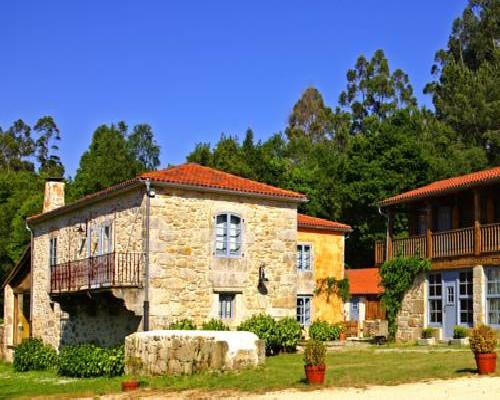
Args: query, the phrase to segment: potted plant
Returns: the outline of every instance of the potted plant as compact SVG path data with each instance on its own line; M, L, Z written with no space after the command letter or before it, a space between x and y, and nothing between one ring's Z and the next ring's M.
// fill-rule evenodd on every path
M496 371L496 354L495 350L496 344L496 334L493 329L486 325L480 325L473 329L470 336L470 347L474 354L479 374L484 375Z
M132 391L138 389L140 383L136 375L139 374L143 364L141 359L138 357L128 357L125 362L126 372L130 375L130 379L122 381L121 384L122 391Z
M418 340L418 345L423 346L434 345L435 343L435 338L436 332L435 334L435 329L429 327L422 330L422 334L421 339Z
M454 327L453 335L453 339L450 342L451 345L458 345L460 346L469 344L468 336L468 332L469 333L467 328L463 326L458 325Z
M307 342L304 353L305 373L307 380L309 384L324 384L325 372L326 368L325 363L326 349L324 344L320 341L311 339Z
M341 322L338 324L339 328L339 339L342 343L343 342L346 340L346 326L344 322Z

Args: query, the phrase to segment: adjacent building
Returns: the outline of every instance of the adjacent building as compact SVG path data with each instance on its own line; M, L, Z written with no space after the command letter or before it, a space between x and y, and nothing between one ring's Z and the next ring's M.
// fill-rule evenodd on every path
M89 342L108 346L122 342L125 336L138 330L161 329L182 318L190 318L198 325L211 318L220 318L234 329L243 320L256 313L267 313L277 318L294 317L306 326L315 318L337 321L342 320L342 301L337 295L326 299L314 294L315 280L327 277L344 278L344 235L351 230L348 225L296 213L298 206L307 200L303 194L271 186L192 163L188 163L159 171L149 172L85 197L66 206L64 202L64 181L51 179L46 183L43 213L28 218L27 224L32 233L31 245L22 261L4 284L5 301L4 348L7 353L26 336L37 336L59 349L60 345Z
M386 242L377 242L375 248L375 261L380 265L384 260L398 255L407 256L418 255L429 259L432 264L432 271L418 277L410 291L406 294L398 322L398 340L413 340L419 338L423 327L436 327L443 339L451 338L455 325L472 326L485 323L500 330L500 167L439 181L383 200L380 204L381 210L388 217L388 234ZM399 212L408 222L408 230L394 235L394 219Z

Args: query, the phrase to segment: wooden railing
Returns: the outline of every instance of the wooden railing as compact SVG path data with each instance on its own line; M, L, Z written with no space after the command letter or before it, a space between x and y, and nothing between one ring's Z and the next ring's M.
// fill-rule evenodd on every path
M397 239L393 239L393 250L392 254L395 256L401 255L402 256L411 256L415 255L426 256L426 236L416 236L407 238Z
M500 252L500 224L489 224L481 226L481 252L486 253L496 252Z
M58 292L73 292L114 287L133 286L140 286L142 283L142 277L144 261L144 253L120 253L114 252L78 260L74 260L65 262L51 266L50 289L51 293Z
M491 253L500 252L500 223L497 223L459 229L432 233L430 237L430 248L427 247L427 236L418 236L400 239L393 239L392 244L392 256L408 256L419 255L433 259L462 256L478 255L486 253ZM381 241L375 242L375 264L380 265L386 259L385 242Z
M433 258L450 257L465 255L469 255L474 253L474 228L469 228L459 229L435 233L432 234L432 254Z

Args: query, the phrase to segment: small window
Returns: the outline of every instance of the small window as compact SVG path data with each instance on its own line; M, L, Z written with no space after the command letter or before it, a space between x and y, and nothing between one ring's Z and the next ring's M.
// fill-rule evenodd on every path
M112 228L110 223L106 223L102 225L101 224L98 246L98 252L100 255L104 254L108 254L112 252L113 251L112 244Z
M53 266L57 264L57 238L55 237L51 238L50 237L49 248L49 262L50 266Z
M240 216L230 213L225 213L216 215L216 239L215 246L216 255L229 257L233 256L237 256L241 254L241 229L242 221Z
M312 296L297 296L297 320L301 326L309 326L311 322L311 308Z
M219 318L224 320L233 319L235 314L235 294L225 293L219 295Z
M441 273L430 273L428 276L428 298L429 320L430 324L438 325L442 324L442 312L443 307L442 290L442 278ZM454 298L454 292L453 295Z
M500 325L500 267L496 266L498 267L493 267L486 270L486 282L487 288L486 292L487 308L487 323L490 325Z
M442 322L442 300L439 300L435 299L433 300L429 300L429 304L430 322L436 324L441 324Z
M311 271L312 269L312 256L311 245L307 244L300 244L298 245L297 246L297 270L300 271Z

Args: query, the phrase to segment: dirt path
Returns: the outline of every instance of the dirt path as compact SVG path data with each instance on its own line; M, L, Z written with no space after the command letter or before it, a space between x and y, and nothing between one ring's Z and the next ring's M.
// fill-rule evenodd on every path
M259 395L238 393L226 391L222 392L204 392L196 391L174 392L151 392L143 391L128 395L112 395L101 397L108 400L142 399L146 400L161 399L177 399L181 400L186 399L204 400L213 399L252 400L320 400L332 399L351 400L398 400L402 399L447 400L500 400L500 377L473 377L450 380L439 380L406 384L397 386L372 386L365 389L353 388L331 388L320 390L309 391L287 390L267 393Z

